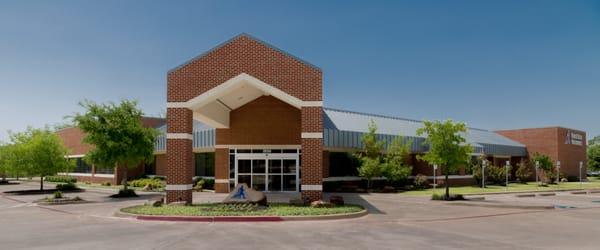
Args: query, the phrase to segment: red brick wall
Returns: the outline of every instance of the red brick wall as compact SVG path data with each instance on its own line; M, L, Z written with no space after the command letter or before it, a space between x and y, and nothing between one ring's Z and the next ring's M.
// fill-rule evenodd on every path
M156 155L155 160L156 171L156 175L166 176L167 160L166 154L159 154L161 155Z
M301 132L300 125L300 110L271 96L263 96L237 109L230 112L230 129L216 129L216 145L299 145Z
M192 180L194 169L193 145L191 139L173 139L167 138L167 169L166 173L167 189L167 193L166 202L184 201L191 204L192 190L168 190L173 186L182 186L192 184ZM167 108L167 133L184 134L192 134L193 128L192 111L186 108Z
M323 173L322 177L325 178L329 177L330 165L329 151L323 151L323 162L322 167L323 165L322 173Z
M209 52L203 56L184 66L169 73L168 78L167 98L169 102L185 102L209 90L242 73L246 73L291 95L305 101L322 101L322 75L321 71L285 54L249 37L243 35L236 38L228 43Z
M72 176L76 178L78 182L84 182L97 183L110 182L112 186L113 185L117 185L117 183L116 179L112 177L108 177L86 176Z
M530 159L536 152L550 156L554 162L561 161L561 172L567 174L567 176L575 177L579 175L579 161L584 161L584 166L583 173L586 173L585 163L587 162L586 143L586 132L559 127L551 127L549 128L538 128L511 130L495 131L498 133L511 139L519 142L527 146L527 149ZM583 135L583 146L565 144L566 137L569 130Z
M229 180L229 148L216 148L215 151L215 180ZM229 183L215 183L215 191L220 193L229 192Z
M69 155L78 155L87 154L93 147L92 145L86 144L82 142L83 138L85 137L85 133L78 128L74 127L67 128L57 131L56 134L60 137L64 144L69 150Z
M241 35L195 59L183 66L168 73L167 102L185 102L243 73L248 74L303 101L322 101L322 72L318 69L250 37L245 35ZM216 129L216 145L239 144L301 144L303 152L302 159L302 184L321 185L323 156L322 151L322 139L299 139L301 132L322 132L322 107L295 110L272 97L263 97L230 113L230 129ZM228 180L228 149L219 149L216 153L216 175ZM169 133L188 130L179 126L186 120L191 120L191 115L171 117L176 112L168 112ZM321 191L317 192L302 192L312 199L321 198ZM168 169L173 168L172 161L175 157L168 156ZM170 155L179 150L167 147L167 154ZM178 129L171 130L171 122L177 125ZM225 190L217 185L217 191ZM184 152L178 152L180 158ZM176 170L168 170L169 174ZM187 168L193 168L190 164Z
M322 186L323 166L323 138L302 138L302 154L301 179L302 185L313 185ZM322 123L323 125L323 112L321 107L302 107L302 133L322 133L323 131ZM318 200L322 199L322 191L306 190L305 187L302 191L302 198L313 200Z
M582 170L582 178L586 179L587 167L587 142L586 133L582 131L570 130L576 133L579 133L583 135L583 139L582 141L583 145L579 146L580 145L566 144L565 142L569 129L559 128L558 131L558 136L559 140L558 147L558 158L561 162L561 172L565 173L567 176L574 177L579 177L579 162L582 161L584 166Z

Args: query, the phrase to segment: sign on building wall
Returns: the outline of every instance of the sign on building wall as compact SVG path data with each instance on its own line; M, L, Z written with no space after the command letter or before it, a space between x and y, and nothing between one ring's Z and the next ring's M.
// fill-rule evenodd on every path
M570 130L566 132L568 133L567 134L565 144L568 144L582 146L583 144L583 135L579 133L574 132Z

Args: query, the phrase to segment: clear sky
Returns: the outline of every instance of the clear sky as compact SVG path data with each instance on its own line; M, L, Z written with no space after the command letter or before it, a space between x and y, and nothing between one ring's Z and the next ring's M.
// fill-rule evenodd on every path
M29 125L37 127L62 122L64 116L79 111L78 102L85 99L101 102L136 98L148 116L163 113L166 105L166 71L242 32L248 33L322 68L324 72L324 106L417 119L452 119L465 121L469 126L490 129L501 129L560 125L587 131L589 137L600 134L600 1L318 1L0 1L0 141L7 138L7 130L22 130Z

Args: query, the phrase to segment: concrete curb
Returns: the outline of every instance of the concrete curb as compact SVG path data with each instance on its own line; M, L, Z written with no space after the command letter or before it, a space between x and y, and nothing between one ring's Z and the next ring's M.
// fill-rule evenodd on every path
M188 222L271 222L294 221L304 221L327 220L333 220L357 218L367 215L368 211L366 209L354 213L340 214L309 216L176 216L154 215L140 215L127 213L120 211L115 212L114 216L122 218L131 218L139 220L154 221Z
M499 195L514 194L535 193L560 192L581 191L585 191L589 193L600 193L600 189L596 188L589 189L581 188L575 188L571 189L551 190L541 190L521 191L497 192L481 193L464 194L464 196L468 196L487 195Z
M556 208L553 206L540 206L534 205L530 206L522 205L514 205L498 204L486 203L488 204L477 203L457 202L451 202L453 203L448 203L449 205L466 206L482 207L495 208L503 208L524 209L528 209L539 210L552 209Z

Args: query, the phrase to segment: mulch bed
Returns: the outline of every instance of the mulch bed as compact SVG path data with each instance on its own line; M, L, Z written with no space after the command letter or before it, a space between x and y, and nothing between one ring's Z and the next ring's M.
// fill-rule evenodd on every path
M16 185L20 184L20 182L16 182L4 181L0 181L0 185Z
M57 191L59 191L63 193L77 193L86 191L83 189L65 190L49 189L46 189L42 190L23 190L7 191L3 192L6 194L13 195L35 195L48 194L52 194Z
M58 205L75 204L90 203L90 201L82 200L83 199L65 198L57 198L59 199L54 199L51 201L46 200L48 199L41 199L35 202L38 203L40 205Z

